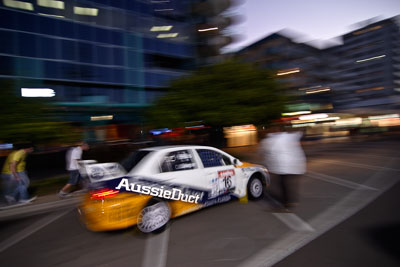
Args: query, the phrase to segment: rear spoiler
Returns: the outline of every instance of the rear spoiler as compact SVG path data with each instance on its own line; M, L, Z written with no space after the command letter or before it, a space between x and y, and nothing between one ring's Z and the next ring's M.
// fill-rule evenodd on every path
M94 160L84 160L79 162L79 171L82 177L88 178L91 183L119 178L125 176L127 173L125 169L118 163L114 162L110 163L98 163Z

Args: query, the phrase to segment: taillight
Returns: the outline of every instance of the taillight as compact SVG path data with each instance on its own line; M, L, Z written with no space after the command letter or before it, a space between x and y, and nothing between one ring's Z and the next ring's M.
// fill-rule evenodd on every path
M94 191L91 192L91 200L99 200L114 196L120 192L117 190L116 190L105 188L106 189L101 189Z

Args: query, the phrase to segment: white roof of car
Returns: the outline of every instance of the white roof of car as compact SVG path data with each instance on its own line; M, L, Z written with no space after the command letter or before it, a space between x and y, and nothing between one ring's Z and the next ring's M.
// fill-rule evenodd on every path
M139 150L156 151L166 150L181 149L217 149L217 148L209 146L191 145L177 145L173 146L161 146L151 147L139 149Z

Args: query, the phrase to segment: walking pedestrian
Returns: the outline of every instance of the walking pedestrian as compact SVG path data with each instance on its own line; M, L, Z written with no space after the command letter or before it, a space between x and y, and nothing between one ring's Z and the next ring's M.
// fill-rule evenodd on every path
M23 204L32 202L37 196L30 198L29 196L28 189L30 182L29 178L26 172L26 158L29 153L33 152L34 149L32 144L28 143L29 144L23 144L17 145L18 149L10 153L7 158L3 166L2 171L2 176L4 188L4 195L5 199L8 204Z
M297 185L299 176L305 173L306 169L306 158L300 143L300 140L302 136L301 132L292 131L289 129L278 126L279 130L275 127L272 133L268 134L267 138L262 141L261 145L265 153L266 164L270 172L279 176L280 180L280 186L282 197L281 197L283 206L287 209L291 208L297 205L298 199Z
M66 155L66 169L68 170L69 174L69 179L66 185L59 191L58 195L62 198L66 197L68 196L70 192L72 187L76 185L80 182L83 182L82 177L79 172L79 165L78 161L81 160L82 156L82 152L89 149L89 145L85 142L81 142L78 146L70 148L67 152Z

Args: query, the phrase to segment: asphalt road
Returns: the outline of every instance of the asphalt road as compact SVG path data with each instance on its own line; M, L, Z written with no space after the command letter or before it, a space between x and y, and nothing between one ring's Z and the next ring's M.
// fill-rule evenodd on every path
M279 197L276 177L273 177L273 184L268 197L259 201L246 203L235 201L205 209L173 220L167 230L157 235L145 235L133 228L117 232L95 233L86 230L80 221L76 209L66 208L18 219L0 222L0 261L2 266L96 266L100 267L115 266L270 266L400 266L398 239L400 223L398 208L400 187L397 183L400 179L400 141L388 140L384 141L315 145L307 149L308 159L308 172L299 180L300 205L291 213L280 213L276 211L276 201ZM261 164L262 159L255 149L232 149L231 153L241 154L243 159Z

